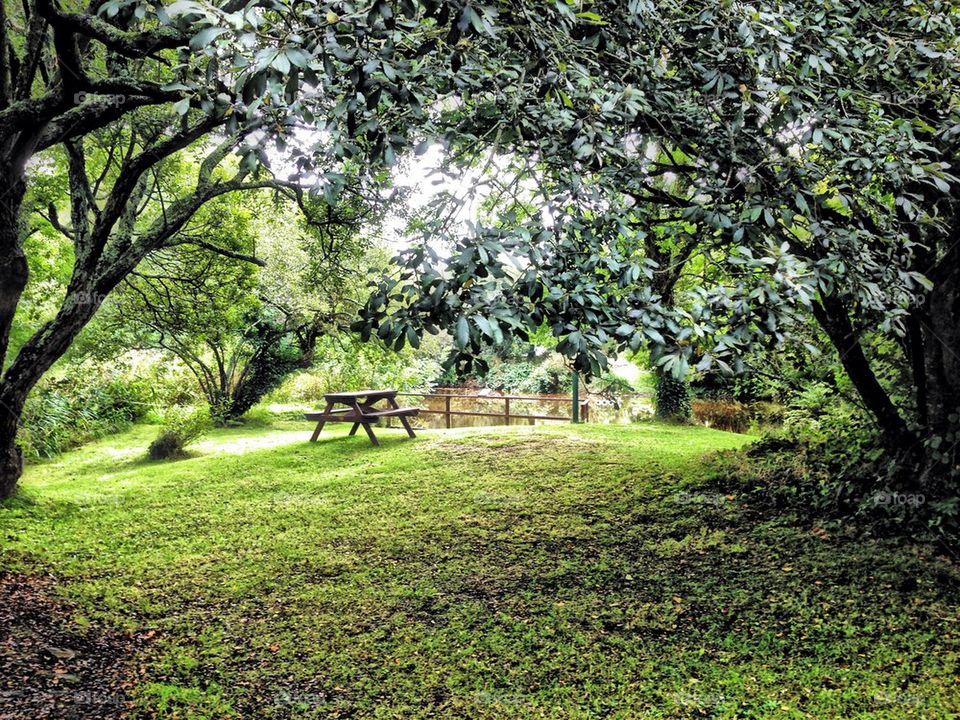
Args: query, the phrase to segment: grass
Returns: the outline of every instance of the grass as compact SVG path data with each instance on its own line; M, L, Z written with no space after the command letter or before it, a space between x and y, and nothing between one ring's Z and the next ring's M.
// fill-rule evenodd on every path
M957 626L960 576L955 565L924 545L854 539L840 528L823 529L702 489L703 453L742 445L745 437L701 428L656 425L521 427L427 432L410 442L397 430L384 430L379 451L337 427L311 445L303 423L279 423L271 427L217 431L186 460L156 464L142 459L156 428L139 427L29 469L22 493L0 512L1 566L29 573L55 573L61 592L80 608L78 619L152 631L142 676L131 690L137 717L185 718L859 718L952 717L960 708Z

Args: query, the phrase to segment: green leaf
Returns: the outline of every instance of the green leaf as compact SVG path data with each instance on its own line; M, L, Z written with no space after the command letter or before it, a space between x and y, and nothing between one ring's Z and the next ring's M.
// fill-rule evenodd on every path
M420 338L413 326L408 325L405 330L406 338L410 345L415 349L419 348L421 343Z
M211 42L219 36L228 32L227 28L212 26L203 29L191 38L189 45L192 50L201 50L211 44Z
M291 63L284 51L280 51L276 55L270 65L279 72L285 74L289 72L291 67Z
M311 59L309 54L299 47L290 47L286 49L285 53L290 63L299 68L304 68L308 66Z
M456 323L455 334L455 344L461 350L467 347L470 337L469 328L466 316L460 315Z
M478 328L486 335L492 338L493 336L490 323L485 317L479 315L475 315L473 319Z
M597 25L601 25L606 24L602 17L598 13L587 11L576 13L576 17L586 20L591 23Z
M648 337L656 343L660 345L665 345L666 341L660 332L654 328L650 327L646 327L643 331Z

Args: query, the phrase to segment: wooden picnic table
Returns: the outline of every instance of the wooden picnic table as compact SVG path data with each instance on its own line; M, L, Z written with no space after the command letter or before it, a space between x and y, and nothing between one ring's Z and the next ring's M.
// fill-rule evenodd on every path
M306 419L319 421L310 440L315 443L326 422L352 422L353 426L348 435L353 436L359 427L363 427L372 444L379 447L380 444L371 427L378 419L388 417L398 417L410 437L416 437L408 419L417 415L420 409L413 407L400 407L396 401L397 390L363 390L361 391L328 393L323 396L327 407L321 412L305 413ZM385 403L386 407L377 407L378 403ZM336 408L342 404L344 408Z

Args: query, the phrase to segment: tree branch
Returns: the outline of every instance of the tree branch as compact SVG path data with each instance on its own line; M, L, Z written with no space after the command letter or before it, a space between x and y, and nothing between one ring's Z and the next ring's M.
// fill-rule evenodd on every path
M116 223L123 214L132 194L146 171L165 158L187 147L223 123L224 119L214 118L206 118L196 125L180 132L148 149L131 159L125 161L119 171L118 176L99 218L91 233L91 245L87 258L97 260L104 249Z
M167 243L164 247L174 247L184 245L191 245L202 248L226 257L251 263L263 267L267 265L266 261L249 254L235 251L225 248L194 238L190 238L175 242Z
M58 10L50 0L38 0L37 5L39 11L57 31L85 36L96 40L111 50L123 56L134 59L147 57L160 50L177 48L186 45L189 41L189 37L171 28L162 27L142 32L130 32L121 30L92 14L84 13L66 13Z

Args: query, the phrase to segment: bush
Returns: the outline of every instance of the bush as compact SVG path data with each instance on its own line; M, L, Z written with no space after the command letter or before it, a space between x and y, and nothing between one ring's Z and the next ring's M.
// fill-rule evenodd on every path
M127 428L132 423L144 417L155 399L150 382L124 374L104 371L97 367L86 364L71 368L67 373L57 378L47 378L31 393L22 416L18 439L27 460L50 458L81 444Z
M748 371L742 374L730 376L715 372L695 376L691 383L691 390L694 397L707 400L733 400L748 404L765 400L777 400L790 392L789 388L785 388L782 384L760 375Z
M787 407L781 404L772 402L757 402L748 407L752 418L760 430L779 427L784 423Z
M311 403L317 403L321 401L325 393L332 391L330 379L313 371L304 371L293 375L282 385L280 389L268 395L269 399L276 401L287 401Z
M723 453L715 463L713 479L722 491L752 497L755 504L791 511L814 520L826 518L854 518L858 526L893 534L916 528L955 539L960 525L960 503L955 488L930 488L925 497L915 484L916 477L909 473L889 453L872 420L862 411L819 387L813 388L786 410L787 421L782 428L765 436L745 450Z
M571 372L559 355L552 353L536 366L527 383L523 386L516 388L521 392L530 392L536 394L568 394L572 392L571 377Z
M504 391L509 393L524 392L539 392L533 387L538 384L532 380L537 367L536 363L522 361L524 362L501 362L492 365L486 375L476 378L483 385L491 389Z
M784 413L783 423L786 434L793 437L801 437L822 438L825 429L829 434L831 426L842 427L851 421L857 410L837 396L834 390L824 383L813 383L791 399Z
M186 448L207 433L212 426L212 420L207 410L189 410L178 407L172 407L166 412L164 422L158 436L151 444L148 451L151 460L164 460L184 457Z
M435 339L428 335L421 350L416 351L409 347L399 352L385 349L375 342L362 343L352 337L340 338L330 337L320 338L315 353L315 363L311 369L292 374L278 387L264 397L263 403L298 403L317 404L327 392L357 390L375 387L401 390L418 389L425 387L437 378L441 371L439 358L443 352L437 352L435 357L427 348Z
M554 394L569 393L571 379L569 370L558 355L551 354L542 360L494 362L486 374L475 378L479 383L488 388L508 393L531 394Z
M710 400L693 400L692 405L694 419L705 426L721 430L740 433L746 432L751 427L752 419L750 408L742 403L734 401Z
M627 379L608 371L591 381L592 391L606 395L620 395L634 393L635 389Z

